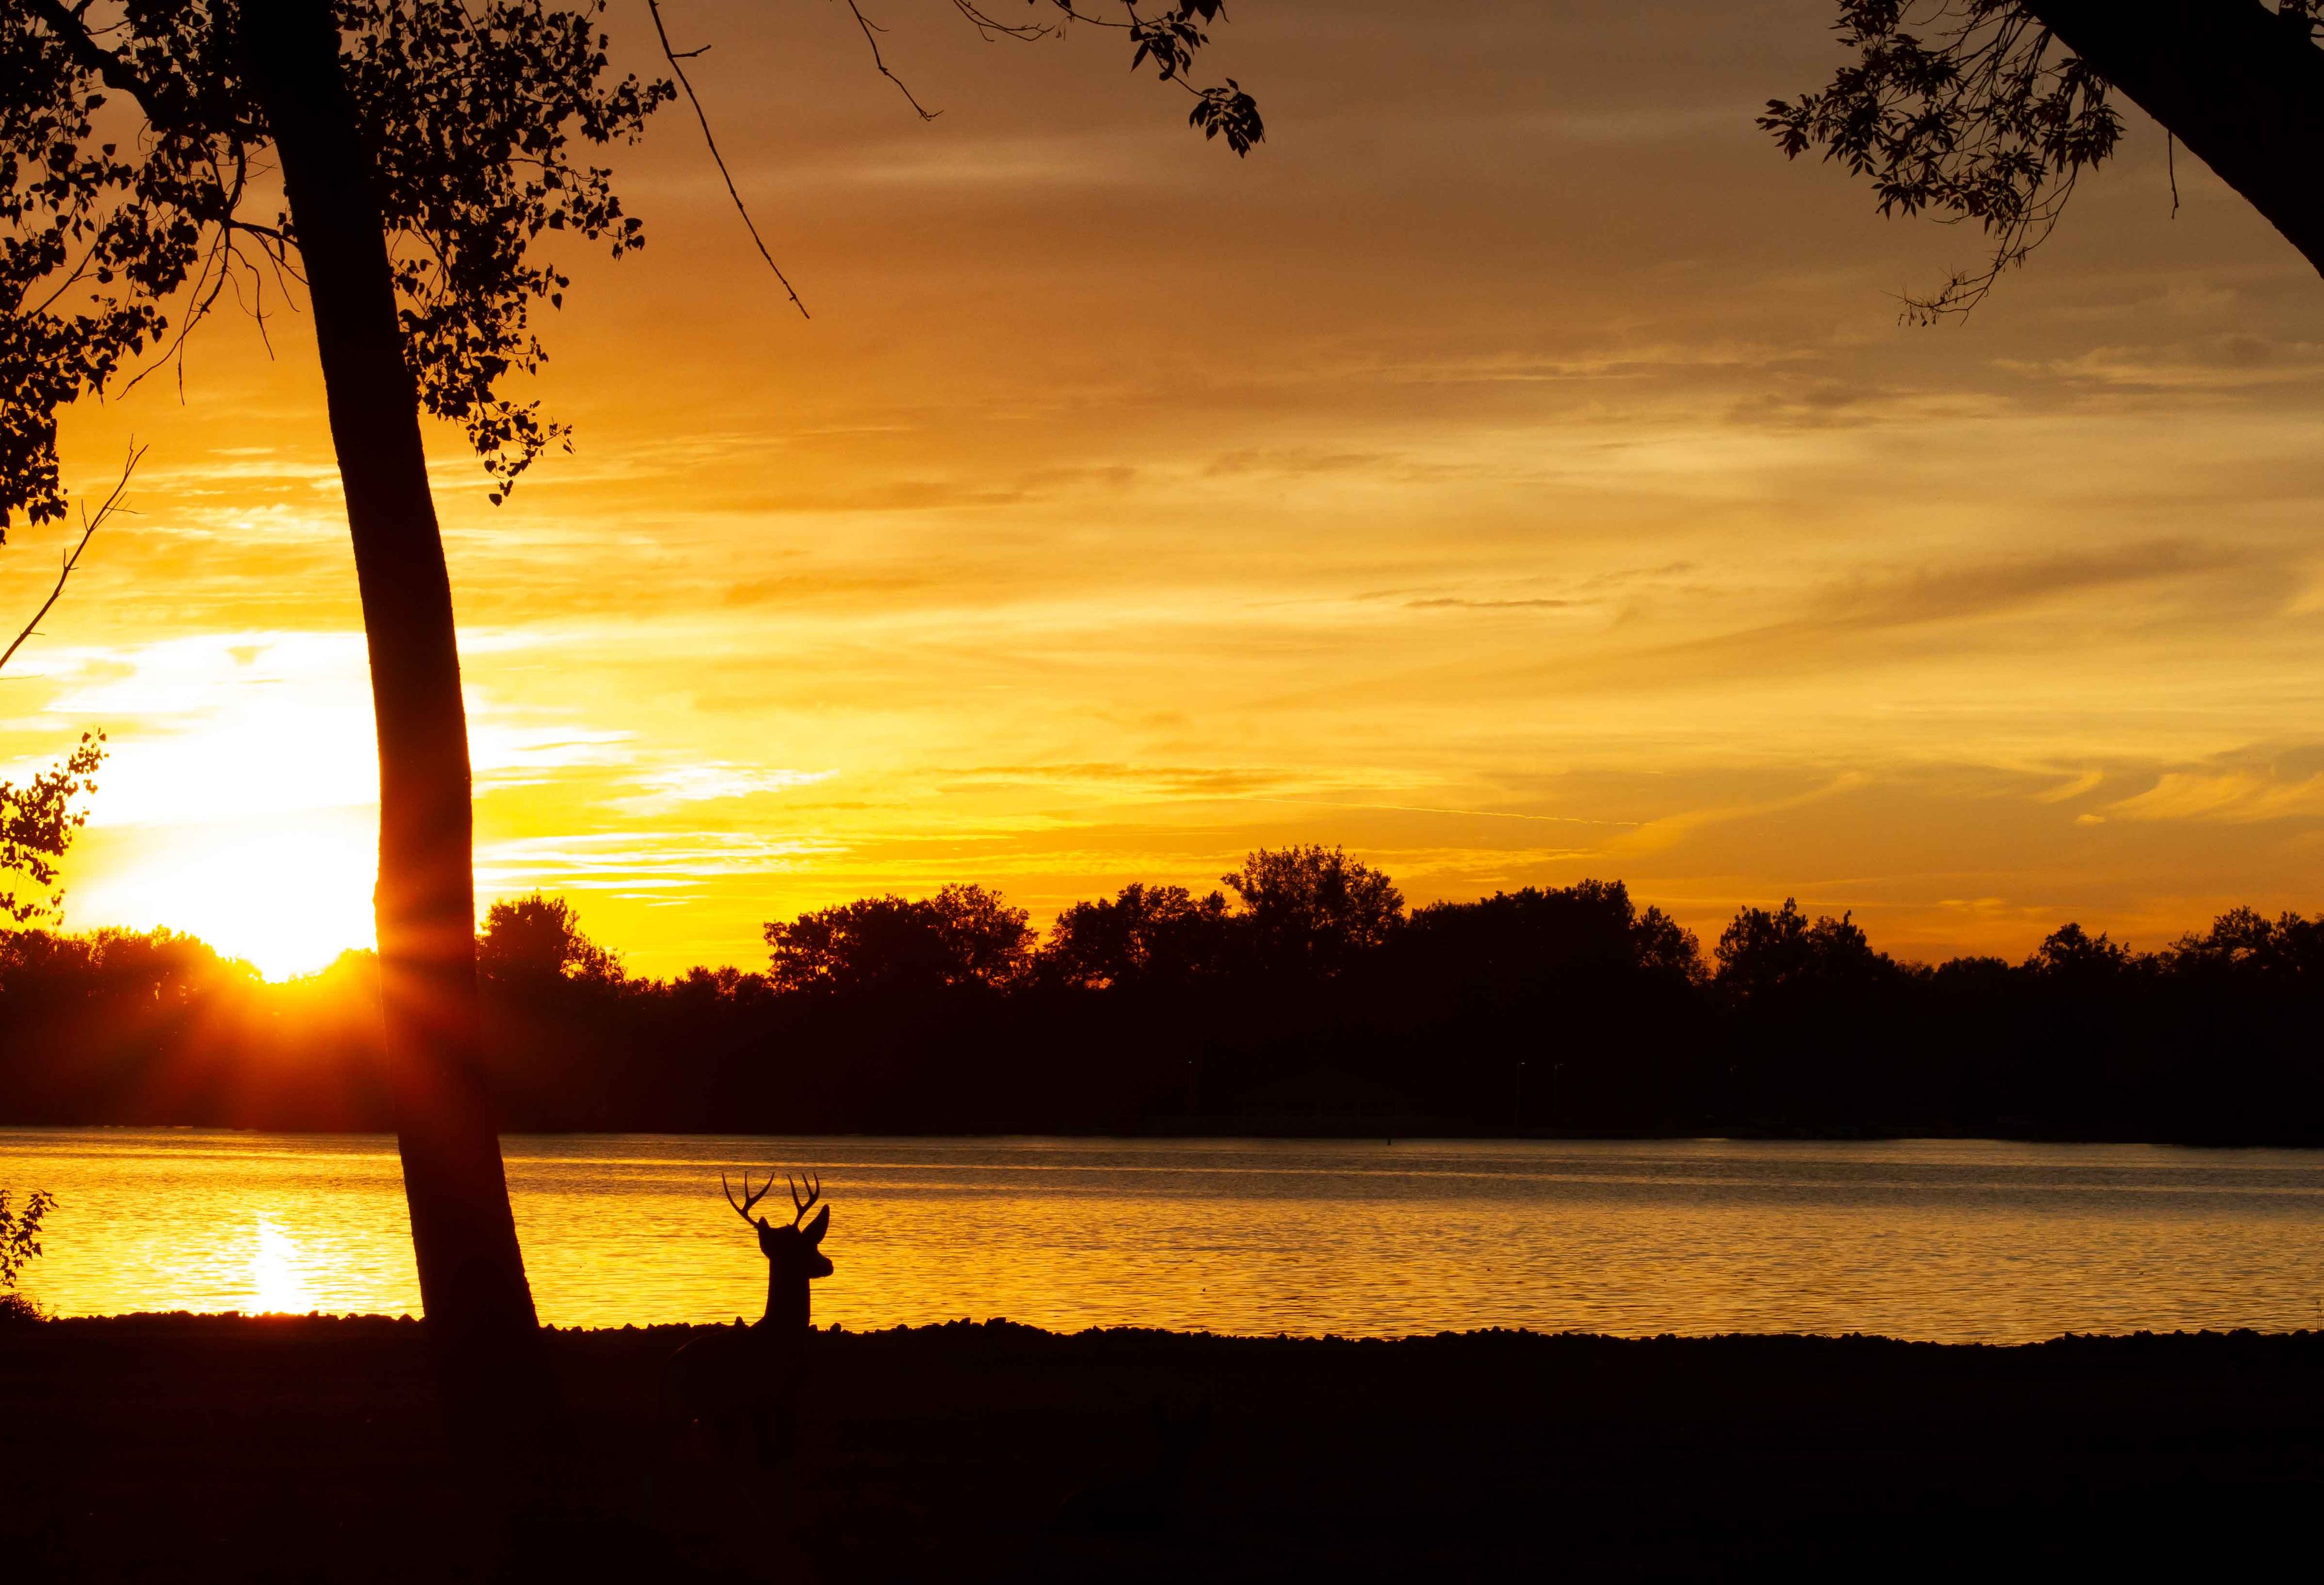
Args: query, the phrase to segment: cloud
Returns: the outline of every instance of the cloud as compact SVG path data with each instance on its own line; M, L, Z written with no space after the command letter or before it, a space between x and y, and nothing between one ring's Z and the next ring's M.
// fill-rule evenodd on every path
M1860 772L1848 770L1814 788L1794 794L1759 801L1699 807L1646 821L1610 840L1605 846L1608 854L1621 856L1650 854L1666 850L1709 827L1793 810L1864 788L1868 779Z
M647 816L667 813L686 805L749 797L825 782L839 775L836 769L810 770L743 766L724 760L676 765L634 778L631 784L645 789L637 794L608 799L607 806L625 814Z
M1264 767L1147 764L1120 761L1060 761L976 766L940 772L939 790L949 792L991 789L1028 784L1083 785L1102 788L1114 796L1127 794L1157 797L1206 799L1248 797L1263 791L1331 781L1330 773Z
M804 860L828 858L844 850L834 843L808 839L718 831L644 831L626 830L524 837L479 843L475 857L478 892L503 894L538 889L624 889L632 893L662 894L696 890L721 879L798 868Z
M2091 769L2058 786L2032 794L2034 802L2045 804L2067 802L2093 791L2104 782L2107 774L2102 770Z
M2084 821L2153 822L2180 821L2244 824L2324 815L2324 773L2290 780L2260 770L2181 771L2165 772L2151 789L2083 816Z
M1489 600L1442 596L1408 600L1403 603L1407 609L1452 609L1481 610L1532 609L1571 609L1584 603L1572 600L1553 598L1525 598Z
M1860 576L1827 586L1811 596L1805 624L1826 630L1863 631L1998 613L2078 594L2144 584L2175 582L2253 567L2257 553L2244 548L2172 539L2033 557L2004 558Z
M2249 548L2165 539L2110 548L1984 559L1914 568L1884 568L1805 588L1797 598L1798 615L1694 640L1646 646L1628 653L1609 652L1564 668L1567 678L1631 687L1665 685L1689 676L1729 678L1827 665L1840 650L1864 659L1862 640L1871 636L1999 618L2099 594L2144 586L2167 587L2241 575L2235 604L2280 606L2296 595L2299 580L2274 559ZM1896 652L1880 652L1877 659L1897 660Z

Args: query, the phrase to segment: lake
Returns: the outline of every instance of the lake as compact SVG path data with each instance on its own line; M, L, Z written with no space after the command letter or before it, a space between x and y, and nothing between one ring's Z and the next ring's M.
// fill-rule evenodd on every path
M1130 1324L1244 1333L1392 1335L1498 1326L1626 1334L1859 1331L1938 1341L2015 1341L2072 1332L2310 1327L2324 1322L2324 1153L1935 1140L1876 1143L759 1138L618 1135L509 1138L503 1144L517 1218L542 1319L563 1326L756 1318L764 1303L764 1261L719 1192L720 1170L816 1167L833 1211L833 1276L816 1285L816 1318L857 1329L998 1315L1056 1330ZM65 1315L153 1310L416 1313L418 1297L396 1151L388 1138L110 1129L0 1129L0 1186L61 1196L25 1289Z

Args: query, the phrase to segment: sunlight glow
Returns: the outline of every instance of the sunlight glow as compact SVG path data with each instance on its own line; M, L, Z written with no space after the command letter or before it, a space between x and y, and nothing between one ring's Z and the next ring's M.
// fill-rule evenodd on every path
M272 981L320 970L345 950L375 944L371 897L376 871L375 828L368 811L319 813L289 826L226 828L205 834L206 841L173 843L145 862L102 874L71 897L72 921L123 922L137 927L162 926L197 935L224 954L249 961Z
M311 1295L297 1267L301 1254L296 1243L269 1217L262 1215L258 1222L257 1249L252 1262L252 1277L256 1289L255 1313L305 1313L315 1307Z

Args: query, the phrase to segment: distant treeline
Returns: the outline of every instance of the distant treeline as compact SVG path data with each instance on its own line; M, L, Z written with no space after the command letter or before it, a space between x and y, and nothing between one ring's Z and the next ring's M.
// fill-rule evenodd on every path
M696 969L673 980L636 979L586 935L564 900L537 896L494 905L480 935L487 1069L508 1129L770 1132L1514 1132L1978 1136L2262 1143L2324 1143L2324 921L2236 910L2159 952L2137 953L2066 924L2023 963L1975 956L1929 967L1882 954L1848 917L1808 917L1794 904L1738 911L1706 959L1696 938L1657 908L1637 909L1622 883L1593 881L1409 909L1388 877L1333 849L1257 852L1215 893L1141 885L1065 910L1045 939L994 891L961 884L923 899L876 897L767 926L767 970ZM379 1078L374 964L355 953L317 977L276 986L184 935L22 931L0 936L0 1122L384 1129L392 1124Z

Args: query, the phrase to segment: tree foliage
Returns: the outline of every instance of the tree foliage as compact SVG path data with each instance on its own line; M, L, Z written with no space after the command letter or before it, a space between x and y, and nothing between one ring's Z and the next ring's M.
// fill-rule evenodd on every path
M484 979L513 987L533 986L563 979L611 983L625 977L618 954L591 941L581 930L578 912L563 897L551 898L537 891L523 897L493 903L477 936L477 971Z
M2324 981L2324 917L2310 918L2288 910L2272 919L2249 908L2238 908L2218 917L2207 930L2181 936L2166 954L2172 968L2180 974L2258 982Z
M1895 962L1873 949L1865 932L1845 913L1837 919L1822 915L1811 921L1790 898L1777 910L1745 907L1722 932L1716 947L1720 988L1738 1003L1806 986L1831 987L1864 984L1897 972Z
M35 523L63 515L55 447L57 410L82 396L101 394L145 355L174 350L229 290L257 305L297 274L295 226L253 182L272 141L235 51L234 0L143 0L115 5L25 0L0 18L0 515L23 511ZM604 169L576 159L576 146L632 141L670 86L608 77L601 1L575 8L542 0L335 0L345 79L370 153L394 264L407 361L429 411L463 425L493 479L495 500L564 429L503 390L509 375L533 372L543 355L528 318L535 303L560 304L567 277L530 251L544 233L570 233L619 255L642 244L639 223L623 212ZM117 98L143 124L123 126Z
M912 993L962 987L1004 988L1018 980L1028 966L1034 937L1026 911L1008 907L998 894L981 886L954 884L925 899L908 899L890 894L805 914L789 922L769 922L762 930L770 951L772 981L781 991L815 993Z
M2015 0L1840 0L1835 31L1853 59L1821 89L1769 103L1759 123L1794 159L1813 149L1871 182L1881 215L1932 213L1952 223L1972 222L1990 239L1991 255L1981 268L1957 273L1927 298L1907 298L1907 312L1924 322L1975 307L2004 270L2021 264L2054 228L2080 176L2114 154L2124 127L2103 79Z
M1698 938L1656 906L1638 911L1623 882L1586 879L1569 888L1526 888L1468 903L1437 902L1415 910L1405 933L1406 951L1434 963L1434 972L1462 975L1499 993L1515 992L1553 963L1562 972L1642 974L1692 986L1705 978Z
M1214 890L1197 899L1185 887L1131 882L1114 898L1077 902L1061 913L1041 953L1041 968L1054 982L1086 989L1178 983L1222 971L1229 963L1231 926L1223 893Z
M40 1313L31 1301L16 1291L19 1276L29 1261L43 1253L40 1234L44 1217L56 1204L55 1195L41 1191L31 1192L21 1209L12 1209L10 1191L0 1187L0 1321L38 1319Z
M1082 10L1075 0L1026 0L1034 20L1012 23L992 15L973 0L953 0L954 7L987 38L1004 37L1025 40L1052 36L1075 23L1126 32L1132 45L1131 70L1151 65L1158 79L1182 88L1194 97L1187 123L1210 139L1222 136L1239 157L1264 138L1263 123L1255 101L1231 77L1216 85L1198 86L1191 79L1195 55L1210 42L1208 28L1227 19L1223 0L1174 0L1152 11L1142 10L1139 0L1119 0L1120 11L1110 14ZM869 40L878 29L850 3ZM873 41L873 60L881 60Z
M235 45L238 0L18 0L0 9L0 530L20 511L36 524L64 514L56 446L59 410L148 373L229 296L263 314L300 276L296 227L258 177L270 162L271 134ZM428 411L462 426L485 466L496 502L544 449L567 440L567 428L510 390L546 357L531 318L538 307L559 308L570 279L543 242L576 240L622 257L645 241L592 151L634 141L676 86L610 72L604 0L331 0L342 42L341 70L367 151L392 253L406 360ZM990 33L1034 38L1074 22L1127 30L1139 65L1194 95L1191 124L1244 154L1264 134L1256 104L1237 85L1198 87L1187 76L1222 0L1179 0L1150 13L1127 4L1119 17L1076 11L1069 0L1038 0L1056 20L1008 23L957 0L960 12Z
M1403 920L1403 897L1385 873L1348 857L1341 848L1310 844L1252 852L1240 870L1221 877L1222 884L1240 898L1257 958L1271 967L1328 977L1344 971L1363 954L1384 944Z
M1030 958L991 975L935 919L996 921L1005 945L1021 941L1022 917L995 896L870 899L807 918L835 926L828 972L701 968L670 979L545 972L579 928L549 898L529 977L486 976L481 1064L497 1102L515 1128L792 1132L1125 1130L1193 1113L1233 1129L1244 1096L1328 1063L1409 1098L1415 1113L1466 1129L1938 1135L2310 1143L2324 1138L2324 1074L2309 1036L2324 1012L2324 917L2235 909L2156 951L2136 951L2081 926L2063 925L2021 961L1966 956L1931 968L1881 953L1851 920L1790 905L1736 910L1711 974L1691 934L1615 881L1591 880L1421 907L1333 977L1262 961L1246 911L1148 883L1068 908ZM30 929L0 934L0 1119L19 1122L362 1129L385 1123L376 964L356 953L316 977L276 985L185 935L108 930L75 936Z
M56 866L86 821L86 811L74 806L75 799L96 789L95 775L105 755L103 733L86 733L63 763L22 784L0 780L0 918L20 924L55 915L61 902ZM28 883L38 890L28 896L14 889ZM12 887L9 876L20 878Z
M2028 972L2056 980L2083 982L2103 981L2132 972L2137 966L2130 953L2103 932L2092 936L2078 923L2070 922L2047 935L2024 965Z

